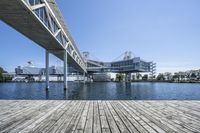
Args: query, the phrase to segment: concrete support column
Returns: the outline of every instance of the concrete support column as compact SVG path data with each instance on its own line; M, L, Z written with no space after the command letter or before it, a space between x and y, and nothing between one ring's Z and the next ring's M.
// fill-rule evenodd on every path
M85 84L85 70L83 73L83 81Z
M125 76L125 82L131 82L131 73L126 73Z
M79 76L79 72L77 72L77 81L80 81Z
M67 89L68 88L67 77L67 72L68 74L67 70L68 72L67 59L67 51L64 51L64 89Z
M45 54L45 59L46 73L46 89L49 89L49 53L46 49Z

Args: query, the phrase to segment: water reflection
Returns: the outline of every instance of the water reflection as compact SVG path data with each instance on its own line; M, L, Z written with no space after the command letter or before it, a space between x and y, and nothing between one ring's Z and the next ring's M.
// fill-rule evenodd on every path
M59 100L63 99L78 100L118 100L116 99L125 100L131 100L129 99L136 100L167 100L171 99L181 100L185 99L190 100L200 100L200 84L188 84L166 83L126 83L122 82L122 83L111 82L89 83L73 82L69 82L69 87L65 91L63 88L63 83L50 83L50 89L46 90L45 87L45 83L0 83L0 99L50 99Z

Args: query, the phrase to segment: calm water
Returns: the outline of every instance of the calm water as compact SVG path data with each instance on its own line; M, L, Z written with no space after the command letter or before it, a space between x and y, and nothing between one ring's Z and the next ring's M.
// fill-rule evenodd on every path
M93 83L85 83L87 84L79 83L69 82L69 89L64 91L62 83L51 83L49 91L45 91L45 83L0 83L0 99L57 99L62 100L60 99L87 100L118 100L116 99L125 100L131 99L138 100L194 100L200 100L200 84L188 84L184 83L180 84L176 83L117 83L113 82Z

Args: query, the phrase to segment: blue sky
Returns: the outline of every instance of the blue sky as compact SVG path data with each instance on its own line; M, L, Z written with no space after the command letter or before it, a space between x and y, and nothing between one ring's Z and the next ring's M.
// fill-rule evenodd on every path
M73 37L77 44L77 45L81 52L88 51L97 58L104 61L111 61L126 51L132 51L135 55L147 60L156 62L158 72L172 71L170 72L181 71L200 68L200 64L199 60L200 54L200 7L200 0L57 0L57 2ZM9 71L14 71L14 68L19 65L25 65L27 61L32 60L36 66L44 67L44 49L43 49L25 37L0 21L0 35L1 39L0 66L2 66ZM50 60L51 65L59 65L62 63L55 57L51 55Z

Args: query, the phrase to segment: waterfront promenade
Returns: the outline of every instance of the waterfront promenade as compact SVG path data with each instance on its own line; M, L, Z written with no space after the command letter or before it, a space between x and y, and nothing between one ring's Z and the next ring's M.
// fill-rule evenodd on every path
M0 100L0 132L14 132L12 133L21 132L59 132L57 133L64 132L84 132L88 133L93 132L114 132L112 133L125 132L145 133L149 132L153 133L160 132L178 132L182 133L187 132L187 133L194 132L200 132L200 101L124 101L76 101L72 100L62 101L58 101L54 100L50 101L42 100L44 101L34 100L18 100Z

